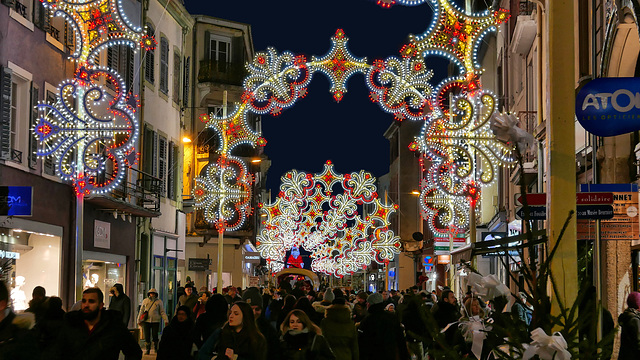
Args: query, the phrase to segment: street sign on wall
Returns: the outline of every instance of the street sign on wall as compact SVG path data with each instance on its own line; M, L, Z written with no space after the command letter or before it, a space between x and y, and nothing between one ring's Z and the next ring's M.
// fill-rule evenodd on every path
M209 270L209 266L213 263L211 259L201 258L189 258L188 261L188 270L191 271L202 271Z
M529 206L529 220L546 220L546 206ZM516 219L522 220L525 219L525 209L522 205L516 208L515 215Z
M575 109L576 117L585 130L595 135L607 137L629 133L640 129L640 92L640 78L598 78L587 83L579 92L576 97Z
M601 220L601 240L631 240L638 239L640 232L640 225L638 213L638 188L637 184L584 184L580 186L583 193L590 192L611 192L613 199L613 217L606 220ZM577 221L577 239L581 240L595 239L595 221L581 219Z

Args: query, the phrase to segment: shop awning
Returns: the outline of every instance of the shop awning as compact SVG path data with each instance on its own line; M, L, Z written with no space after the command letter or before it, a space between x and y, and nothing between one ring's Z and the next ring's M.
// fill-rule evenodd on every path
M468 244L451 252L451 258L452 264L458 264L461 262L468 262L474 256L490 254L494 254L499 256L508 254L508 251L517 251L525 248L529 246L537 245L547 241L546 230L543 229L534 231L530 234L522 234L515 236L492 240L488 241L478 242L472 244ZM532 240L527 242L523 242L531 236Z

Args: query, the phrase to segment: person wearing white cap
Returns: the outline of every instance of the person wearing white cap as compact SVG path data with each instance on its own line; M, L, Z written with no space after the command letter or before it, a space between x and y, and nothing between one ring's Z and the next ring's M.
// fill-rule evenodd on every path
M164 309L163 302L158 297L158 293L155 288L151 288L147 293L148 297L143 300L138 316L138 323L143 327L146 349L146 354L150 354L151 342L153 337L154 348L157 353L158 343L158 334L160 322L163 319L166 327L170 323Z

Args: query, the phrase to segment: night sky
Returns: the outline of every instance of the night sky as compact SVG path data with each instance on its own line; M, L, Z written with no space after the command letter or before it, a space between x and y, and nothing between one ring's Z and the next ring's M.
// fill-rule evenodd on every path
M251 24L256 53L272 46L280 53L288 50L296 54L305 54L309 60L312 55L323 57L330 49L330 39L338 28L343 28L349 40L347 47L355 57L366 57L369 64L372 60L396 56L402 45L408 41L408 34L422 34L427 28L431 20L431 8L426 4L414 7L394 6L389 9L383 9L371 0L347 0L325 1L303 0L276 0L272 1L256 0L185 0L185 6L192 15L201 14ZM263 135L268 142L264 153L273 161L267 179L267 187L277 193L282 175L292 169L314 173L320 172L326 160L334 161L336 172L347 173L363 169L378 177L387 173L389 169L389 141L382 136L393 121L393 116L384 112L374 103L369 100L368 91L362 74L352 75L347 84L347 92L340 103L335 102L329 90L329 79L320 72L314 74L307 96L277 116L263 115L262 127ZM429 68L443 69L444 60L430 61L426 62ZM434 79L443 77L440 69Z

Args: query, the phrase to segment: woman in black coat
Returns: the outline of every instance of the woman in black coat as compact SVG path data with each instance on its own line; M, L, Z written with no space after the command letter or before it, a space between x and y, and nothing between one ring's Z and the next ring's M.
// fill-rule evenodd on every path
M215 294L207 300L205 307L205 312L195 320L195 337L194 341L199 350L202 347L203 343L207 340L216 329L221 329L227 320L229 307L227 301L222 294Z
M267 356L267 344L264 337L257 328L253 311L250 305L241 301L234 303L230 310L228 321L220 332L218 344L215 349L218 355L217 360L236 360L235 355L238 355L237 360L265 360Z
M304 360L308 359L319 360L335 360L336 358L324 337L322 336L320 328L314 324L304 312L297 309L295 309L289 312L281 326L282 333L281 342L281 352L283 360Z
M191 313L189 308L183 305L177 308L176 314L167 327L163 331L159 346L157 353L157 360L175 360L173 359L187 360L192 359L191 353L193 342L192 332L194 327L194 323L190 316Z
M323 335L336 355L336 360L359 360L358 337L354 322L352 321L350 308L347 306L344 298L338 298L332 301L334 303L325 310L325 317L321 322L321 327Z
M638 355L640 351L640 292L631 292L627 299L628 308L619 316L618 321L622 329L620 341L620 350L618 358L620 360L633 360L638 359Z

